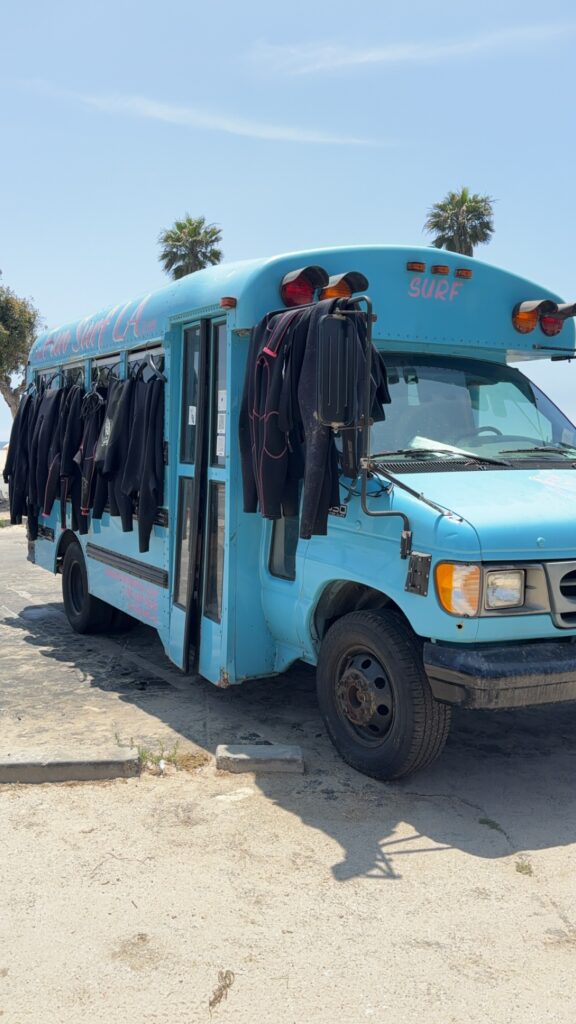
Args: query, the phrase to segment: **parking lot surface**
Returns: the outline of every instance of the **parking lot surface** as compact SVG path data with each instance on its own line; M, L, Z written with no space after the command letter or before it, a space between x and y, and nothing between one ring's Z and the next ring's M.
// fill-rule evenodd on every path
M376 783L347 768L330 745L316 707L313 672L302 666L282 678L221 690L207 683L192 684L168 664L153 633L143 627L113 638L77 637L62 616L59 580L26 562L26 539L21 528L0 529L0 754L28 753L48 757L56 751L80 756L117 746L137 746L152 767L140 777L111 782L0 787L0 1019L11 1024L56 1024L224 1021L234 1024L288 1024L393 1020L397 1024L485 1024L567 1024L575 1019L576 901L576 707L569 705L509 712L459 712L443 757L429 771L397 784ZM218 743L297 743L304 753L305 775L229 775L215 771L213 756Z

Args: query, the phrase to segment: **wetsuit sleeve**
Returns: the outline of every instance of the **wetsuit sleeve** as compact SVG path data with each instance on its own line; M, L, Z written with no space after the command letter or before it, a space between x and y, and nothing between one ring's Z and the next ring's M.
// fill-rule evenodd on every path
M163 457L164 417L164 382L160 379L152 379L146 386L148 390L146 395L144 447L142 461L142 470L139 491L138 526L139 540L139 551L143 553L148 551L150 538L155 517L163 498L164 462Z
M9 485L10 522L14 525L19 525L22 521L22 516L26 511L28 474L28 423L33 403L32 397L25 395L20 404L12 427L6 464L4 471L4 479Z
M307 540L314 534L325 535L327 530L328 509L339 502L339 475L337 454L331 429L319 422L317 411L317 347L319 318L333 311L336 303L330 299L316 304L310 312L309 327L298 387L298 399L304 432L306 460L304 474L304 489L300 527L300 537Z
M21 442L21 429L23 425L24 418L24 414L29 402L29 396L25 395L19 405L12 425L6 461L3 472L4 483L8 483L10 478L14 473Z
M112 515L120 515L123 532L130 532L133 528L133 498L123 493L121 484L124 471L130 442L133 408L134 389L136 382L133 377L129 377L124 381L121 395L119 399L112 430L112 434L104 464L104 472L110 476L109 498Z
M85 414L83 435L81 445L74 461L79 461L81 476L80 520L79 525L81 534L87 534L89 526L89 516L94 496L95 482L95 455L105 410L105 396L98 390L95 394L89 396L91 403L87 408Z
M61 481L61 462L62 448L66 432L66 427L74 391L74 387L67 387L64 392L61 403L58 422L56 426L49 454L49 466L44 495L42 513L43 517L48 517L51 513L56 497L60 495Z
M81 410L84 393L83 388L79 385L74 385L70 398L69 410L62 442L61 463L60 471L61 479L60 499L61 503L61 522L62 528L66 528L67 508L67 498L72 500L72 529L78 529L80 510L80 474L78 466L74 461L74 457L81 443L82 435L82 425Z
M136 497L140 489L144 460L148 410L147 409L152 380L147 383L139 379L134 384L133 402L129 443L123 470L121 484L122 493L127 496Z

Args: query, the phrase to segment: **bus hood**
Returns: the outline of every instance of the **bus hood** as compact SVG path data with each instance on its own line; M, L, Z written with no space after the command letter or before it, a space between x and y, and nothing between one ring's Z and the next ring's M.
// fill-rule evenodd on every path
M473 527L478 537L482 560L547 559L576 559L576 469L552 468L502 470L398 475L405 482L424 496L460 516ZM414 540L417 548L417 524L413 522Z

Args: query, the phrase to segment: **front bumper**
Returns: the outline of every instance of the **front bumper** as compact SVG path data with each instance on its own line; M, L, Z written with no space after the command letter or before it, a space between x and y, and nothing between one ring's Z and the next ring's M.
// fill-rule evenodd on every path
M520 644L500 644L468 646L428 642L423 647L424 666L434 697L440 701L469 708L497 709L569 701L576 701L576 643L561 641L537 641Z

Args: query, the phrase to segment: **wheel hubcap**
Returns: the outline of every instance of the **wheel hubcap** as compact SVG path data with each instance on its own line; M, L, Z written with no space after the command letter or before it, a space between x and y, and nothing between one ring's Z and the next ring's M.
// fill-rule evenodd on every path
M366 743L372 744L380 742L390 729L393 717L393 695L389 680L379 661L370 652L362 652L347 658L343 665L336 686L336 701L340 715L354 732L356 736Z

